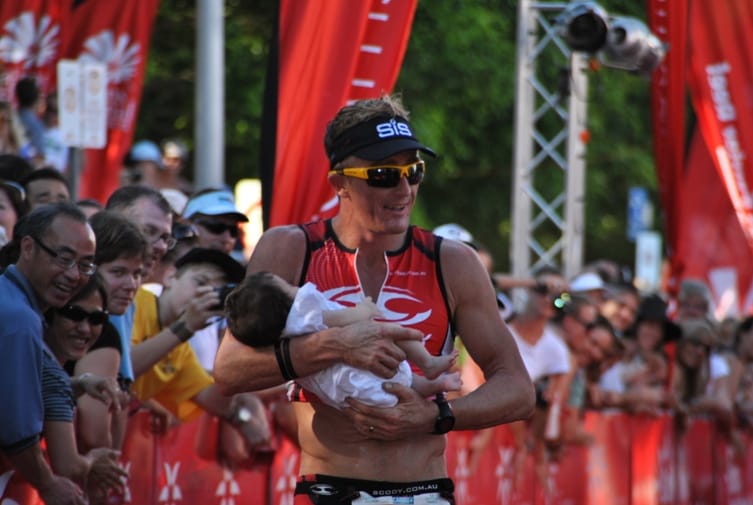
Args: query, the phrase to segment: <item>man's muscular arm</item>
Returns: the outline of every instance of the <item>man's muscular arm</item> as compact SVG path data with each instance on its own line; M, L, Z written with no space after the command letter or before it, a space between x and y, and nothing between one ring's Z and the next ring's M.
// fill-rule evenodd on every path
M443 243L441 254L445 284L459 334L472 358L482 370L486 381L468 395L449 401L456 418L455 430L480 429L531 417L535 401L534 389L518 351L517 346L498 312L496 301L489 279L473 250L462 244L448 241ZM398 405L393 408L375 408L353 400L349 401L351 408L344 411L364 436L389 440L397 440L432 431L439 408L431 400L420 397L415 391L397 384L390 384L384 388L398 396Z
M393 324L362 321L342 328L333 328L291 339L290 350L292 365L297 375L302 376L317 372L337 362L345 362L355 367L369 370L378 375L387 378L393 377L399 364L405 357L404 352L395 344L395 340L408 339L421 340L420 332ZM215 362L214 371L215 380L221 392L225 395L268 388L283 383L284 379L278 365L273 348L254 349L241 343L227 332L221 343ZM255 248L247 269L248 273L266 270L275 273L294 285L298 284L305 252L305 238L302 230L294 226L272 228L264 234ZM284 256L278 253L285 250Z
M535 402L535 392L512 335L499 314L496 298L486 271L473 250L463 244L454 243L443 243L441 254L444 275L451 306L455 307L454 316L457 331L469 354L483 372L486 382L467 395L450 401L456 417L455 430L480 429L527 418L532 415Z

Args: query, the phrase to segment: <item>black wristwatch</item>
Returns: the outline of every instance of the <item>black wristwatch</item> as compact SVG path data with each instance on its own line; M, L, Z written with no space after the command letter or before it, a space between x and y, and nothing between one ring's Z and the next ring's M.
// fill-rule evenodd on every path
M439 413L435 421L433 434L445 434L453 429L455 422L455 417L451 408L451 407L443 393L437 393L433 401L436 403L439 408Z

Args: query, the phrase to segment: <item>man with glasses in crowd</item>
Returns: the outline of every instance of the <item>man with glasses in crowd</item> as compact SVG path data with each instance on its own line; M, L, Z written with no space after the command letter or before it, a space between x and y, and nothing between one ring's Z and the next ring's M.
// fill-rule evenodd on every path
M44 416L41 391L43 340L45 325L44 312L50 308L64 306L73 295L85 285L96 269L94 262L95 236L84 214L71 203L59 203L41 207L24 217L16 238L20 243L20 256L15 264L9 266L0 278L0 380L3 385L0 397L0 446L3 454L17 472L38 491L44 502L49 505L85 503L81 490L70 480L53 474L45 459L40 446L40 437Z
M310 280L331 299L351 304L369 295L385 314L385 322L365 321L290 339L279 339L272 349L252 349L226 333L215 363L216 382L228 393L271 387L341 362L368 370L384 378L391 378L405 355L395 343L395 339L423 339L428 350L436 355L452 352L455 334L460 335L469 353L483 371L487 381L466 396L448 401L441 395L427 400L411 389L388 381L384 389L399 398L395 408L376 408L351 400L349 409L337 410L295 387L288 392L296 413L301 451L300 476L294 503L363 503L394 498L391 502L454 504L452 481L448 478L444 455L447 432L452 429L473 430L528 417L533 409L534 391L512 339L498 313L495 296L487 273L474 250L461 242L441 239L410 224L410 215L426 168L418 153L434 154L415 138L400 99L384 96L378 99L356 101L340 110L327 127L325 147L330 164L328 178L339 199L338 215L331 220L272 228L261 237L248 264L248 272L271 271L298 286Z

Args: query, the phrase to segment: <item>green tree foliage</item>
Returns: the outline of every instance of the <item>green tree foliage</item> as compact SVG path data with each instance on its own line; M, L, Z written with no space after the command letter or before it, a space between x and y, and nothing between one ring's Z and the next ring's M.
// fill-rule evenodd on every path
M225 62L226 180L231 185L241 178L258 177L259 143L261 129L262 101L270 41L276 16L276 2L272 0L250 2L241 0L224 0L225 8L224 24L226 43ZM162 0L152 34L147 73L138 123L136 138L148 138L156 141L175 136L185 139L191 148L194 144L195 117L194 112L196 62L196 2L192 0ZM187 176L191 176L193 167L189 167Z
M396 89L401 93L423 140L441 155L429 162L427 178L421 189L415 221L430 228L445 222L457 222L466 227L493 252L499 270L509 269L510 232L514 123L517 2L510 0L425 0L419 3L409 44ZM655 188L648 80L604 67L590 74L587 123L591 139L587 147L585 260L607 257L631 265L634 246L625 239L627 189L635 184ZM226 0L226 172L229 185L244 177L257 177L263 89L276 6L274 0ZM163 0L154 29L147 76L136 138L160 139L177 134L193 143L196 3L188 0ZM645 19L644 3L625 0L600 1L611 14L630 15ZM559 79L563 62L544 60L540 65L543 79ZM546 176L559 188L562 175L554 166Z

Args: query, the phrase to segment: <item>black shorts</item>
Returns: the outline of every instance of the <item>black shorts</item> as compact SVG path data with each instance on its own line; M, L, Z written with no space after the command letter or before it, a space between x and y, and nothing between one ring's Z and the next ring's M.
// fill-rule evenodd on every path
M436 496L443 499L435 502L439 504L455 505L454 492L454 485L451 479L447 478L415 482L396 482L375 481L343 478L317 474L302 476L296 485L294 505L301 505L309 502L314 505L349 505L360 498L362 493L366 493L371 497L378 498L382 497L386 500L392 497L392 501L385 501L379 503L414 503L413 499L409 502L405 498L425 496Z

